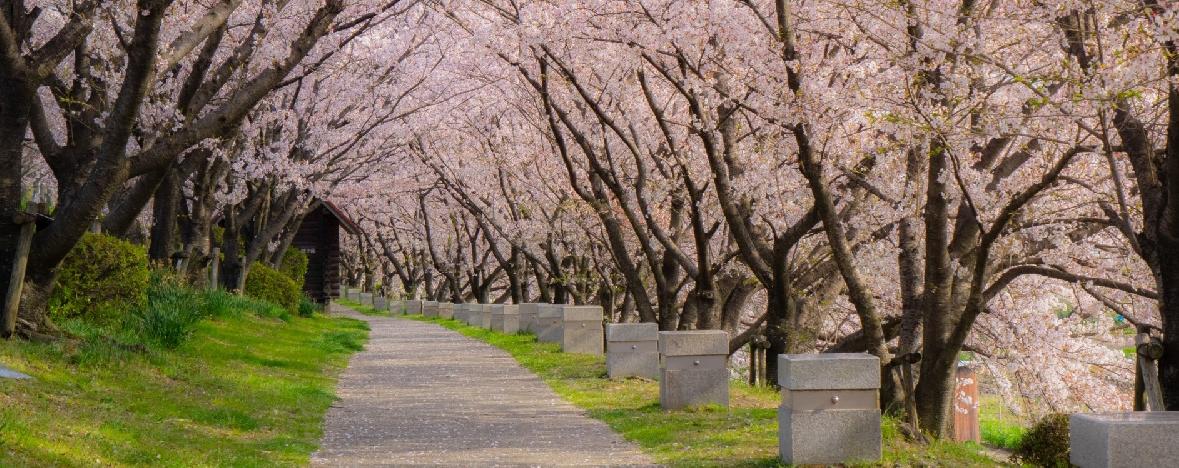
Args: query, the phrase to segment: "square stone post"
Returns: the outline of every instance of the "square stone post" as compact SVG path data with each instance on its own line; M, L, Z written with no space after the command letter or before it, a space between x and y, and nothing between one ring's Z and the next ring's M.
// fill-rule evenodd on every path
M1106 413L1098 414L1070 414L1070 463L1082 468L1163 467L1179 467L1179 412L1169 411Z
M422 306L423 316L433 318L439 316L438 310L438 303L433 301L424 301Z
M659 353L658 348L659 334L658 325L654 323L625 323L623 324L607 324L605 329L607 354L606 359L607 374L609 378L641 377L653 380L659 378Z
M446 302L441 302L437 304L437 309L438 317L445 319L455 319L455 304L450 303Z
M463 305L465 312L465 321L468 326L473 326L477 327L480 325L482 317L482 305L474 303L466 303Z
M347 300L355 302L359 302L359 293L360 293L359 289L353 288L347 288L345 296Z
M467 311L465 303L452 303L453 316L452 318L461 322L465 324L467 320Z
M406 302L406 314L422 314L422 305L423 301L419 300L410 300Z
M878 357L861 353L784 354L778 357L779 382L781 386L782 404L779 408L779 446L781 459L787 464L838 464L850 461L866 462L878 461L881 456L881 414L879 408L880 363Z
M387 311L389 308L388 303L388 299L383 295L375 295L373 298L373 308L379 311Z
M601 355L604 351L603 310L600 306L590 305L574 306L568 305L561 308L560 344L563 352L571 353Z
M372 293L359 293L359 303L364 306L373 307L374 305L374 299Z
M479 320L476 325L481 328L491 330L491 325L493 310L500 305L492 304L479 304Z
M491 324L491 330L502 333L509 334L516 334L519 330L519 305L497 305L492 309Z
M519 304L519 324L520 330L535 333L539 333L536 324L538 311L541 304L531 303Z
M550 304L540 304L537 314L537 318L534 326L537 334L537 339L540 342L553 343L559 343L561 339L561 330L563 319L561 313L562 305Z
M728 348L728 333L720 330L685 331L659 332L659 351L662 356L660 372L660 404L664 410L673 410L693 406L716 404L727 407L729 403L729 372L727 368Z

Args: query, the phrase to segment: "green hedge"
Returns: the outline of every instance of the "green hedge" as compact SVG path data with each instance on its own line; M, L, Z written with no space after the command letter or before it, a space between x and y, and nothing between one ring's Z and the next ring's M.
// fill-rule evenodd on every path
M245 288L245 295L271 302L284 308L291 314L297 314L300 299L302 295L301 286L285 274L261 263L256 263L250 268L247 278Z
M296 282L300 289L303 287L308 267L309 260L307 255L301 250L294 248L288 248L284 253L279 270L289 278Z
M51 315L56 318L82 317L99 320L118 319L126 312L143 306L146 301L150 277L146 248L109 235L86 233L63 261L55 288L50 300Z

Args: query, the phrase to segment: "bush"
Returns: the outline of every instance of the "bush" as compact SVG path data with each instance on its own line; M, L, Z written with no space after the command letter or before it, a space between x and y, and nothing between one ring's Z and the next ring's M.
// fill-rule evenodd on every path
M308 267L309 260L307 255L303 251L293 248L288 248L284 253L279 270L298 285L300 289L303 287Z
M51 313L56 318L86 317L103 321L115 318L122 312L142 307L146 301L150 278L147 253L145 248L108 235L87 233L63 260L56 285L50 300Z
M299 302L302 296L301 287L283 273L260 263L257 263L251 267L247 277L245 288L245 294L251 297L271 302L282 307L288 314L297 314Z
M1013 457L1017 462L1046 467L1069 467L1069 418L1067 414L1055 413L1044 417L1025 433L1014 453Z

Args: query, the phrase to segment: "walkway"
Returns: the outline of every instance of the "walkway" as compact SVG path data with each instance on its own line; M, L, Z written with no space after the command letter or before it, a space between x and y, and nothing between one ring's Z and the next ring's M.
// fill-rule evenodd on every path
M327 413L321 449L312 456L312 464L330 466L384 465L517 466L603 466L648 465L650 461L603 423L586 417L581 410L559 398L550 388L503 351L433 324L393 318L364 316L344 308L332 312L367 321L372 329L366 350L354 356L341 377L337 391L340 400Z

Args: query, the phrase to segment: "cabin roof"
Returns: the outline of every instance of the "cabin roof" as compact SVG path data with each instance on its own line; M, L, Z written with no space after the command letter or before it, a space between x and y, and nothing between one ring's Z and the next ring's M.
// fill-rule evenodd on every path
M356 235L360 234L360 228L349 216L330 201L322 199L317 199L310 208L312 210L316 209L320 206L322 206L333 216L339 221L341 225L349 234Z

